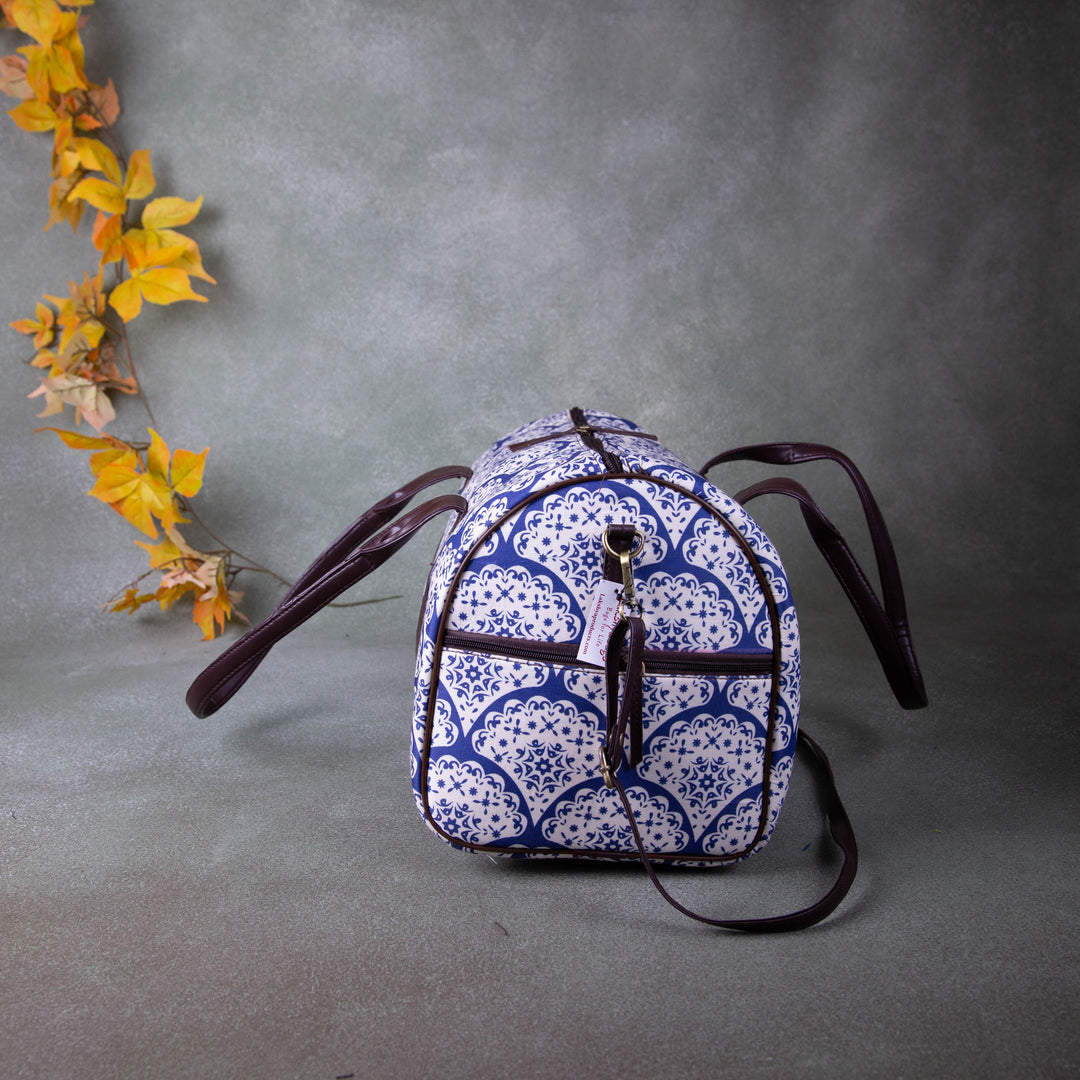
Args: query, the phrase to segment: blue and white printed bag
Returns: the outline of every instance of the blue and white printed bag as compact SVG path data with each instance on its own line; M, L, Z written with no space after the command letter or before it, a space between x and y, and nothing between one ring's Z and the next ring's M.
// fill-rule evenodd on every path
M796 443L745 447L720 456L697 473L629 420L575 408L522 427L494 443L470 469L451 467L427 473L371 508L311 566L265 621L231 646L194 681L187 702L196 716L210 715L244 683L273 643L388 558L433 516L453 511L432 566L418 628L411 763L415 801L428 826L454 847L498 856L640 859L661 894L683 913L714 926L759 931L800 929L823 919L839 904L856 875L856 844L823 753L799 728L800 677L798 621L780 557L742 505L766 492L795 497L817 543L864 623L899 701L910 709L925 705L926 697L907 626L902 588L889 536L871 492L849 458L825 446ZM828 785L827 819L845 858L836 883L820 901L791 915L725 921L698 915L674 901L654 870L664 864L704 866L732 864L760 851L773 832L787 789L797 742L822 765ZM740 458L787 465L826 457L845 467L860 497L877 558L883 601L879 600L841 536L802 486L784 477L767 480L731 498L703 477L713 465ZM452 478L466 479L458 494L436 496L411 512L403 509L421 490Z

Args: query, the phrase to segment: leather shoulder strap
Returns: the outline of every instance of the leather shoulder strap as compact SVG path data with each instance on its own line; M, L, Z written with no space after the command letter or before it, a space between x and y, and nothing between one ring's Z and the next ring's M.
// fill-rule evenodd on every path
M453 466L428 472L375 504L321 554L290 589L267 618L224 651L193 682L185 698L189 708L199 718L211 715L235 694L256 669L273 645L391 557L425 524L443 512L455 511L460 515L468 509L465 498L454 493L436 497L410 511L393 524L388 524L420 490L452 477L469 477L468 468Z
M770 464L793 465L812 460L832 460L844 468L857 490L873 546L881 588L880 600L844 538L802 485L785 477L771 478L750 486L733 497L744 504L765 494L783 494L798 501L809 532L852 604L869 637L896 698L905 709L917 709L927 706L927 694L908 625L905 596L894 548L883 517L869 486L853 462L845 455L831 447L808 443L773 443L743 447L715 456L702 469L703 474L718 464L735 460L751 460Z
M825 789L824 805L827 824L831 835L843 854L843 860L833 884L826 894L813 904L792 913L774 916L731 920L706 916L693 911L675 899L661 881L647 853L636 822L634 812L621 781L614 777L613 783L629 821L632 835L642 864L655 888L670 905L683 914L699 922L722 929L754 933L790 932L804 929L823 920L836 909L848 892L856 876L858 864L858 850L850 820L839 796L829 761L822 748L801 729L798 734L798 747L809 754L823 776Z

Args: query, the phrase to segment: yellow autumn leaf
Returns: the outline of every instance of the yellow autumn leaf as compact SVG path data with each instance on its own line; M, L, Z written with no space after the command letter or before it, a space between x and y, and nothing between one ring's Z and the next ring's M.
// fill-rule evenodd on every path
M114 462L103 468L100 472L93 487L88 493L99 500L108 504L118 503L134 492L139 487L142 474L137 468L131 465ZM156 531L150 535L157 535Z
M150 476L168 486L170 452L166 443L154 429L148 429L151 436L151 443L147 453L147 468Z
M125 461L117 461L102 468L93 487L87 493L109 505L144 534L156 539L159 534L154 518L159 519L171 526L180 520L167 482Z
M71 193L71 198L83 200L99 210L112 214L124 214L127 202L123 188L109 180L97 177L86 177L79 181Z
M169 267L148 270L140 276L140 288L144 297L148 302L160 305L167 305L183 300L190 300L200 302L207 302L207 298L193 292L188 274L183 271Z
M119 315L124 322L130 322L139 315L142 305L142 296L138 283L137 277L133 276L116 286L109 295L109 303Z
M156 545L141 541L135 541L136 546L143 548L150 555L150 564L152 569L162 569L166 567L178 567L187 559L197 555L187 544L182 537L173 527L165 531L167 536Z
M137 483L128 496L111 503L113 509L132 525L148 536L155 537L159 535L150 506L145 497L148 493L145 487Z
M215 637L215 624L218 632L224 631L225 624L232 614L231 597L227 590L222 589L212 594L201 596L196 599L193 612L193 620L203 632L203 641L209 641Z
M150 153L148 149L134 151L130 159L124 185L125 193L130 200L141 200L147 198L153 191L156 184L150 160Z
M57 434L65 444L74 449L97 451L90 455L89 462L92 473L96 478L107 465L120 462L136 469L141 465L138 452L129 444L108 434L89 436L66 429L51 427L36 428L34 434L44 431L51 431Z
M31 99L24 101L18 106L8 111L9 115L18 127L25 131L35 133L47 132L56 128L60 120L59 116L54 108L47 102Z
M201 489L208 448L198 454L179 448L173 453L170 471L170 480L173 490L183 497L193 497Z
M160 243L167 248L175 246L182 247L181 253L171 260L169 265L176 269L180 269L192 276L216 285L216 280L207 272L203 266L198 245L193 239L186 237L172 229L157 230L157 236Z
M53 93L62 95L78 89L86 89L86 80L76 59L69 48L57 41L46 44L25 46L17 51L27 58L26 79L39 101L48 101Z
M61 339L58 363L65 370L72 370L98 348L106 331L104 324L95 319L90 319L64 334Z
M216 281L203 267L198 246L194 240L170 228L145 228L131 229L124 233L122 239L122 252L133 271L155 267L168 266L215 285Z
M107 179L114 185L119 186L123 181L123 174L118 160L112 150L98 138L76 138L74 142L74 149L82 166L87 170L104 173Z
M154 189L155 183L148 150L137 150L132 155L122 184L117 180L89 177L81 180L71 193L71 198L84 200L96 208L110 214L124 214L128 200L140 200L147 197Z
M11 15L18 29L30 36L41 46L52 42L61 34L63 26L63 13L55 0L12 0L10 7Z
M132 272L132 276L113 289L108 301L125 322L129 322L140 314L143 300L158 305L167 305L183 300L206 302L207 298L192 291L188 272L170 267L164 267Z
M101 471L108 466L115 463L124 463L134 467L138 467L139 459L137 452L131 447L109 436L104 436L115 444L112 448L103 450L90 456L89 462L92 473L96 476L100 475Z
M142 226L146 231L154 230L169 229L190 223L200 211L203 199L200 195L195 201L189 201L176 197L163 197L152 200L144 207L141 217Z

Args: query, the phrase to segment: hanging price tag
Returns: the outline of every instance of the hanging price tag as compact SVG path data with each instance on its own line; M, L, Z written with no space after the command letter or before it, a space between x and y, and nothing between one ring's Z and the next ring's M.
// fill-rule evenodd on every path
M619 605L622 589L618 583L604 579L600 581L591 601L584 634L576 658L581 662L601 667L605 666L607 647L613 630L620 620Z

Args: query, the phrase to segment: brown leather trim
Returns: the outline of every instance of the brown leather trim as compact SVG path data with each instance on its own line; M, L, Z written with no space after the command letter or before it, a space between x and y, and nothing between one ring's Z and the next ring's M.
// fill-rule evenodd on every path
M674 483L644 473L619 472L566 479L539 490L504 514L484 531L461 562L447 590L433 652L429 696L426 708L424 738L420 758L419 786L425 819L435 832L456 848L483 853L520 856L533 855L613 860L627 859L639 861L638 851L616 852L600 850L574 851L558 848L528 849L492 844L470 844L450 835L440 827L431 814L428 799L427 776L443 646L454 595L469 563L490 536L516 515L553 492L569 487L593 482L601 484L611 480L644 481L673 490L697 503L715 517L729 532L748 560L765 598L773 638L771 688L763 761L761 815L754 837L740 852L724 855L650 854L649 858L657 862L730 863L745 857L759 844L768 824L771 794L773 743L777 723L781 657L779 617L775 599L762 566L747 541L726 516L703 498Z
M631 429L596 427L589 422L582 409L573 407L567 411L572 427L534 438L514 443L508 446L509 451L515 453L545 442L574 435L580 435L586 446L603 456L608 453L605 449L601 440L594 437L603 434L621 435L655 441L659 441L656 435ZM615 461L614 455L608 454Z

